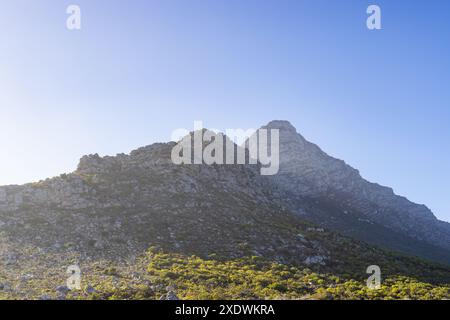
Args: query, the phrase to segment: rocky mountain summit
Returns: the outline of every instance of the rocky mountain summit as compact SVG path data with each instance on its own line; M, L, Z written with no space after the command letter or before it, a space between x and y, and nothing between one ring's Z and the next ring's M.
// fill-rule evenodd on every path
M73 263L80 264L83 270L92 276L99 269L98 264L126 265L124 269L138 274L135 279L142 279L145 268L135 262L151 247L176 254L195 255L204 259L239 259L243 257L256 256L281 264L307 267L317 271L365 276L365 268L373 263L384 264L392 274L415 275L432 279L450 279L450 271L443 267L431 268L424 262L393 254L358 240L363 240L389 249L446 263L450 261L448 224L438 221L429 210L393 194L392 190L367 182L361 178L358 172L341 161L328 156L316 146L306 141L287 121L273 121L264 128L280 129L280 172L273 176L260 176L259 165L176 165L171 162L171 153L176 142L158 143L116 156L91 155L82 157L76 170L71 173L25 185L0 187L0 289L4 278L7 288L17 296L28 295L35 297L30 288L39 275L42 283L64 279L64 268ZM357 241L339 234L349 235ZM417 271L418 264L424 267Z
M392 189L368 182L361 177L358 171L340 160L330 157L317 146L304 139L288 121L272 121L263 129L280 129L280 172L272 176L260 176L256 165L173 165L170 156L175 143L158 143L124 154L102 157L95 155L84 156L73 173L27 185L0 187L0 229L15 239L36 244L44 243L57 247L70 243L76 247L101 248L105 246L127 246L134 242L139 243L137 238L142 235L134 229L146 227L155 233L147 232L146 237L163 238L181 248L184 244L172 236L178 220L183 220L201 234L210 226L200 223L214 215L216 220L211 233L223 232L223 226L237 224L247 216L252 218L257 210L257 217L269 223L293 212L303 218L321 226L399 251L450 263L450 224L437 220L429 209L394 194ZM262 227L261 223L245 221L257 229ZM218 237L213 237L205 243L212 247ZM255 232L255 244L262 234ZM152 242L148 238L141 246L146 246ZM231 244L237 239L229 239L233 251L236 247ZM216 244L223 248L224 243Z
M369 182L362 178L359 172L341 160L329 156L316 145L309 142L287 121L272 121L262 129L278 129L280 133L280 170L278 174L268 178L275 185L280 188L279 198L293 211L325 227L340 231L351 236L400 251L442 261L450 262L450 223L439 221L426 206L416 204L403 197L394 194L393 189Z

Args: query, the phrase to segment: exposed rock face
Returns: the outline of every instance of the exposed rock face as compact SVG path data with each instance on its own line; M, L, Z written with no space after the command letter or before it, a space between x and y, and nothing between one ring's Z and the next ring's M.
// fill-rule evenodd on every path
M206 257L213 252L231 258L245 255L261 255L271 257L279 262L302 262L305 257L317 253L326 254L327 251L319 245L314 246L297 238L296 234L285 228L290 225L293 229L298 219L271 200L270 190L260 178L257 165L174 165L170 157L174 143L156 144L136 150L127 155L119 155L114 157L86 156L81 159L77 170L73 173L27 185L0 187L0 243L9 244L9 248L0 248L0 256L6 261L11 254L19 250L18 256L22 258L20 249L14 250L12 248L32 247L42 252L76 252L85 257L103 256L109 259L125 259L142 253L153 244L169 250Z
M274 176L260 176L259 165L174 165L170 157L174 143L160 143L138 149L128 155L122 154L113 157L93 155L83 157L74 173L27 185L0 187L0 259L12 267L24 259L32 260L35 255L48 252L66 254L75 253L79 259L101 256L116 260L132 258L154 245L173 251L208 257L212 252L230 258L248 255L263 256L283 263L308 264L326 267L333 265L333 252L342 240L304 222L306 218L324 227L341 231L355 237L408 253L450 263L448 224L438 221L429 210L393 194L392 190L362 180L358 172L339 160L329 157L316 146L308 142L287 122L275 121L267 127L280 129L280 173Z
M308 265L313 265L315 264L324 265L325 263L326 258L322 256L310 256L312 257L307 257L305 260L305 264Z
M270 129L280 129L280 169L279 174L267 178L281 189L279 196L288 207L300 214L307 216L312 220L327 227L336 229L365 240L379 243L398 250L407 245L408 239L387 239L392 242L405 241L401 246L397 243L387 244L380 228L398 233L400 237L404 236L440 247L446 250L450 250L450 223L439 221L427 207L413 203L406 198L395 195L392 189L368 182L361 177L358 171L342 161L329 156L317 146L309 142L297 132L295 128L287 121L273 121L261 128ZM421 254L411 247L406 252ZM413 246L417 244L413 241L409 244Z

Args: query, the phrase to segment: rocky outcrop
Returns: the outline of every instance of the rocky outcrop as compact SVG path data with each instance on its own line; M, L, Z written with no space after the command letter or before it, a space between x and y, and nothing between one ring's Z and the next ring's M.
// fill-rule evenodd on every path
M394 194L391 189L367 182L352 168L341 161L328 156L316 146L305 140L287 121L273 121L266 127L280 129L280 172L273 176L260 176L259 165L174 165L171 160L171 152L176 143L158 143L135 150L129 154L101 157L97 155L83 156L75 172L32 184L0 187L0 259L13 267L26 255L23 248L28 248L32 252L73 252L85 258L103 256L109 259L125 259L133 257L154 245L173 251L205 257L214 252L230 258L248 255L262 256L284 263L309 264L321 267L332 265L330 240L324 240L328 235L325 229L337 230L353 237L407 253L450 263L448 225L437 220L429 210ZM310 220L321 227L313 227L303 221Z
M310 217L313 221L334 229L345 231L351 235L370 233L371 225L375 224L402 235L440 247L446 250L450 250L450 224L438 220L426 206L416 204L403 197L394 194L393 189L365 181L358 171L348 165L343 161L329 156L314 144L309 142L287 121L272 121L262 129L278 129L280 133L280 172L276 175L267 178L280 189L279 196L291 209L302 215ZM363 232L351 230L362 228L370 229ZM366 234L365 240L373 238Z
M323 249L319 246L311 247L308 242L302 241L284 227L298 221L289 212L271 201L270 191L259 176L257 166L247 165L173 165L170 156L174 143L156 144L136 150L127 155L119 155L114 157L86 156L82 158L75 172L35 183L21 186L0 187L0 243L8 243L12 248L32 247L44 252L77 252L86 258L103 256L109 259L127 259L145 251L148 247L156 245L170 250L207 257L212 251L228 257L237 257L250 254L271 257L280 262L302 262L305 257ZM14 249L0 250L0 256L6 260Z

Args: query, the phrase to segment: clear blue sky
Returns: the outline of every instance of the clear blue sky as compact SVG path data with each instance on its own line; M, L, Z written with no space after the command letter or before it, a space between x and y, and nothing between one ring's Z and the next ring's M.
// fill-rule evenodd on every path
M289 119L307 139L318 144L328 153L359 169L365 178L394 188L395 192L430 207L439 218L450 221L450 89L450 1L318 0L294 1L220 0L133 0L129 1L95 0L17 0L1 2L0 8L0 184L22 183L72 171L83 154L96 153L113 155L155 142L169 140L173 129L191 128L194 120L203 120L206 126L216 128L256 128L273 119ZM66 30L66 6L77 3L82 9L82 31ZM382 31L369 31L366 27L366 9L369 4L378 4L382 10Z

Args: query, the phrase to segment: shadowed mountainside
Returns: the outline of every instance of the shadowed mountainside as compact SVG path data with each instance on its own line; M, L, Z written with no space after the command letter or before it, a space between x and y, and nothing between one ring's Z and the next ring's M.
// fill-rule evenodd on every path
M331 177L329 172L317 178L313 170L302 170L306 166L298 153L292 153L282 131L282 164L280 174L275 176L260 176L259 165L174 165L170 157L175 143L159 143L113 157L93 155L82 157L76 171L43 181L19 186L0 187L0 259L3 263L0 269L0 294L3 289L8 298L37 298L44 292L55 298L55 285L64 279L66 266L77 263L97 291L119 289L105 289L104 280L119 284L117 274L122 274L122 279L128 279L128 273L136 274L128 284L132 286L147 286L148 282L185 285L183 281L177 282L159 271L152 270L159 278L149 274L145 266L137 262L145 259L148 248L156 247L165 252L187 256L194 255L202 259L222 261L241 261L253 256L264 260L268 267L272 263L299 268L307 275L312 271L360 281L365 278L367 265L379 264L385 276L405 276L429 283L448 284L450 280L450 269L387 251L336 233L331 230L341 230L358 238L358 234L348 232L348 228L358 229L363 234L377 238L376 228L366 229L361 228L374 223L360 221L366 212L356 205L363 202L351 202L359 211L344 214L338 224L340 210L330 186L342 176ZM375 225L391 230L391 237L409 250L405 239L414 239L395 224L390 229L377 220ZM165 291L153 284L143 297L152 298ZM430 244L436 254L442 249L443 259L436 260L446 261L445 248L437 249ZM320 281L315 287L307 290L308 294L320 289ZM87 297L93 293L90 287L80 295ZM400 249L389 242L385 247ZM435 221L434 217L426 216L425 220ZM318 185L309 186L315 181L323 181ZM415 211L405 211L407 217ZM283 155L293 155L289 160ZM388 233L379 233L383 238ZM304 173L295 175L296 170Z
M403 197L394 194L393 189L363 180L359 172L342 161L329 156L318 147L304 139L288 121L272 121L263 129L278 129L280 133L280 170L277 175L266 178L280 189L276 196L291 210L313 222L359 239L409 254L443 262L450 263L450 224L437 219L427 207L416 204Z

